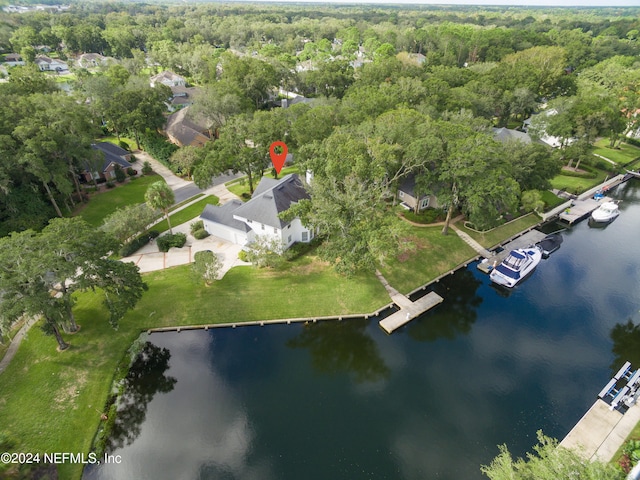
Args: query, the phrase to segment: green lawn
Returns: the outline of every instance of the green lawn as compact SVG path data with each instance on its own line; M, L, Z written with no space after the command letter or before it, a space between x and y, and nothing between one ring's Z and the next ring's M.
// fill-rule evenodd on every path
M566 199L558 197L549 190L544 190L546 191L541 191L542 196L541 198L545 205L545 211L549 211L558 206L566 201Z
M162 177L154 174L133 179L125 184L119 184L114 188L98 194L92 195L87 205L76 213L90 224L97 227L101 225L105 217L119 208L129 205L143 203L145 193L149 185L158 181L165 181Z
M448 235L442 235L442 226L412 227L408 228L408 237L415 246L414 250L395 258L389 259L386 266L379 269L392 286L402 293L408 293L476 255L475 251L460 239L456 233L450 229Z
M225 184L227 189L242 199L244 194L249 195L249 186L245 176L240 178L235 179ZM295 166L290 166L282 169L278 177L280 179L286 175L293 173L298 173L298 168ZM269 172L262 177L269 178L274 178L273 174L270 170ZM254 188L256 187L259 182L255 182Z
M0 432L7 433L16 440L14 451L48 452L59 451L87 453L100 422L100 415L109 392L114 373L125 352L140 332L152 327L193 324L232 322L290 317L371 312L389 303L389 296L373 274L364 274L349 278L340 277L328 266L307 256L294 262L285 271L260 270L249 267L235 267L220 281L209 287L191 279L189 265L144 275L150 287L135 310L129 313L116 332L109 326L106 313L97 296L89 293L79 296L75 312L81 331L74 335L65 337L73 346L62 354L56 351L54 337L46 337L37 326L33 328L5 372L0 377ZM59 467L60 479L79 479L82 465L66 464Z
M601 139L595 143L595 147L593 153L603 156L621 165L624 165L632 161L640 156L640 148L626 143L621 143L619 147L615 149L609 148L609 139Z
M119 146L121 140L129 146L129 151L133 151L137 149L137 147L134 139L129 138L121 136L119 141L117 137L112 135L112 136L103 137L96 140L102 142L108 142ZM135 165L138 166L141 168L141 165Z
M171 225L175 227L181 224L189 221L200 215L206 205L210 204L217 205L219 202L218 196L210 195L187 207L175 213L170 215ZM151 228L161 233L168 230L168 225L166 220L163 220Z
M463 224L456 224L456 226L468 234L479 243L486 248L490 248L519 233L541 222L540 219L534 214L529 214L484 233L478 233L465 227Z
M597 169L597 178L592 178L576 177L559 174L551 180L551 186L556 189L565 191L576 194L581 193L603 182L609 173Z

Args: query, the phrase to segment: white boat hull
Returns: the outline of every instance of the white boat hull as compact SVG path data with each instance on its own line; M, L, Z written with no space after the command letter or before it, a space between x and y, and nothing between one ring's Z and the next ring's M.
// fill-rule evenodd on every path
M612 202L606 202L597 209L592 212L591 217L592 220L599 223L607 223L612 221L619 216L620 213L618 205Z
M512 251L505 259L502 263L492 270L490 274L490 280L499 285L512 288L530 274L540 262L542 258L542 252L539 247L534 246Z

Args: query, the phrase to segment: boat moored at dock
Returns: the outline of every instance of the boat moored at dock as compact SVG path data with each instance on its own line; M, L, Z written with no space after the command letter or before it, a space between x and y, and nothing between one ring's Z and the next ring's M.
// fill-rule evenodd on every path
M499 285L512 288L534 270L542 258L542 250L537 246L530 247L512 250L504 260L491 271L490 276L491 281Z
M602 223L609 223L619 216L620 213L618 204L612 201L609 201L604 203L591 213L591 220L595 222Z

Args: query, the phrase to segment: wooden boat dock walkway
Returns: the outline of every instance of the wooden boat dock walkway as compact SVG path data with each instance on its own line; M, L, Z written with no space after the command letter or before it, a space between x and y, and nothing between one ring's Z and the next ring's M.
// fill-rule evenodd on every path
M426 295L418 299L414 302L404 295L400 293L389 284L379 271L376 271L376 275L389 294L392 300L399 308L399 310L379 322L380 327L387 333L390 334L397 329L444 301L442 297L434 292L430 292Z
M533 229L513 239L502 246L503 249L499 252L491 252L491 255L485 257L486 261L479 262L477 268L484 273L489 274L492 269L503 261L512 250L529 247L540 241L546 237L546 234L534 229Z
M591 197L587 198L574 200L571 205L568 207L558 215L559 219L570 224L570 225L587 217L603 203L613 200L609 197L604 197L598 200Z

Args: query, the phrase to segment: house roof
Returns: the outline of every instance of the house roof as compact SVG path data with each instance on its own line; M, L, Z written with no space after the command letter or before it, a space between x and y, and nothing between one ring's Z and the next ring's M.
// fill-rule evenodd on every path
M206 136L203 132L205 128L196 124L187 117L189 107L185 107L172 114L167 117L167 122L165 130L167 134L172 136L183 145L189 145L200 136Z
M132 165L123 157L130 154L129 152L109 142L102 142L92 145L92 148L103 152L105 159L101 170L104 171L108 168L110 164L115 163L119 164L122 168L128 168Z
M504 128L493 128L493 135L495 140L504 143L511 141L519 141L523 143L527 144L531 143L532 139L527 133L516 130L509 129L502 127Z
M244 204L240 200L234 199L221 206L210 205L206 205L199 218L218 223L244 232L245 233L252 229L245 223L235 219L233 215L235 210Z
M170 71L164 71L150 78L151 83L159 83L157 82L163 83L163 81L167 81L171 83L180 82L186 82L185 78Z
M234 216L244 218L271 226L282 228L289 223L281 220L278 215L290 208L292 204L299 202L301 200L310 198L297 174L290 174L277 181L270 179L263 179L258 186L251 200L235 210Z
M410 174L403 178L400 183L398 189L406 194L410 195L412 197L416 198L415 187L416 189L416 179L414 174ZM424 198L428 195L420 195L420 199Z
M66 62L48 57L43 55L37 55L34 61L37 64L44 64L63 65L67 66Z

